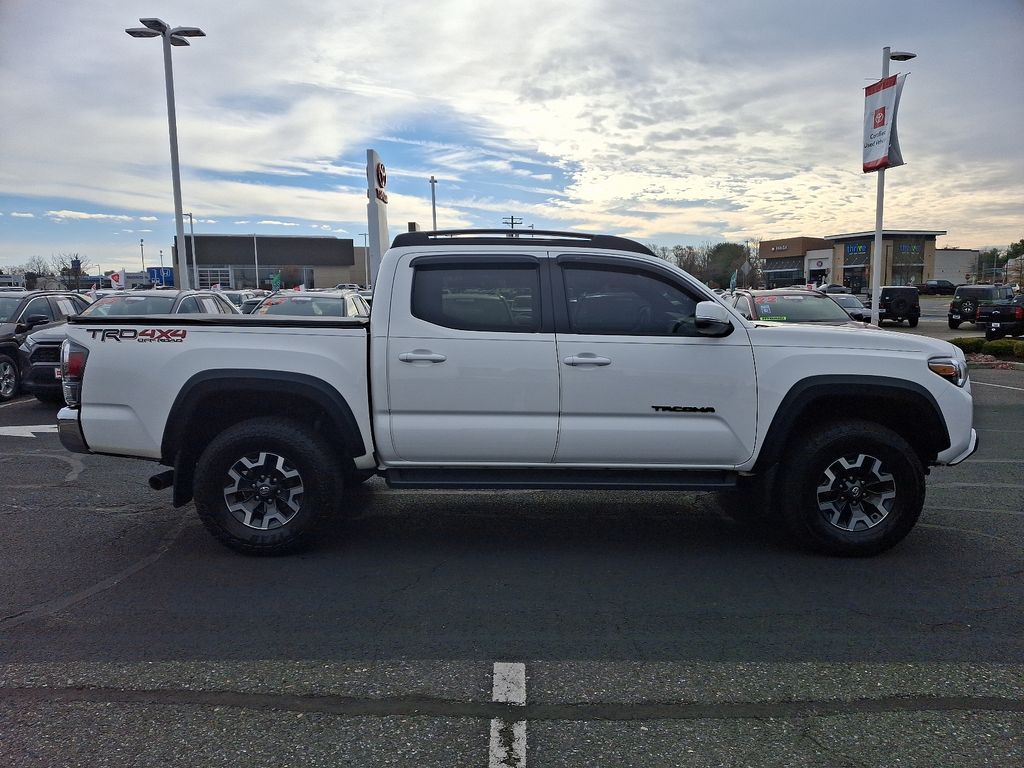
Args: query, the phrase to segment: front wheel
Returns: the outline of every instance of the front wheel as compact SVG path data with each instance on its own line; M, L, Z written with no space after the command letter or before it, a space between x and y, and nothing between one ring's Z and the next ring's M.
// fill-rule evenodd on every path
M852 419L835 422L805 436L788 456L782 468L777 499L785 522L790 531L803 545L824 553L846 556L868 556L880 553L896 545L910 532L920 515L925 495L924 469L912 447L897 433L876 423Z
M948 325L949 329L954 330L958 329L962 323L960 321L948 320Z
M343 473L340 462L328 444L316 433L288 419L276 418L257 418L234 425L217 436L202 453L195 468L194 495L197 512L207 529L226 546L246 554L267 555L289 553L305 545L320 522L339 505Z
M10 357L0 353L0 402L12 399L19 393L20 387L20 372L17 363Z
M913 328L917 327L919 322L919 318L914 317L916 318L909 318L908 323L909 327Z

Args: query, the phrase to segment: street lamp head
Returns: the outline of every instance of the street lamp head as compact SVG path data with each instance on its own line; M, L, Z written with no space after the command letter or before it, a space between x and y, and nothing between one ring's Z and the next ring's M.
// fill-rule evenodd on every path
M130 28L125 30L131 37L142 38L159 37L162 33L146 28Z
M170 35L175 35L183 37L201 37L206 36L204 31L197 27L176 27L170 31Z
M140 18L139 21L146 27L157 32L158 34L162 34L169 29L169 25L160 19L156 18Z
M896 61L906 61L911 59L916 58L917 54L909 52L895 51L890 53L890 59Z
M185 38L174 35L170 35L170 44L173 46L188 46L191 44Z

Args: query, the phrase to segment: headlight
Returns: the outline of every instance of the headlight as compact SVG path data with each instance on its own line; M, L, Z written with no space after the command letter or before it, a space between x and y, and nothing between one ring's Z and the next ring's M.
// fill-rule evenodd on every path
M961 360L953 358L931 358L928 363L929 369L946 380L958 387L963 387L968 378L968 369L966 363Z

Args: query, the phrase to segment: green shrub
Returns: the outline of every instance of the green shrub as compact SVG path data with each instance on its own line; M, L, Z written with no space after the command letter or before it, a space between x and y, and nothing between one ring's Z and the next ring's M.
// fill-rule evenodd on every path
M959 348L966 353L977 353L982 351L982 348L986 342L983 337L965 337L952 339L950 343Z
M1018 341L1013 344L1013 353L1015 357L1019 358L1024 359L1024 341Z
M983 343L981 352L998 357L1009 357L1013 355L1015 345L1019 342L1016 342L1011 339L1000 339Z

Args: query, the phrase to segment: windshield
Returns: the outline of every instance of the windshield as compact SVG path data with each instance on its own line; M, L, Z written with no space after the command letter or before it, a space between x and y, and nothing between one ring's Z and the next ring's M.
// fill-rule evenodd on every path
M124 295L120 296L108 296L99 299L82 312L82 316L127 316L171 313L175 299L175 296L139 296Z
M15 314L21 302L21 298L4 297L0 297L0 322L12 322Z
M850 318L844 310L829 297L810 295L765 295L754 297L758 319L782 322L848 322Z
M236 306L241 308L243 300L243 294L239 293L229 292L223 292L222 295L224 296Z
M268 298L256 309L254 314L263 315L306 316L345 317L345 302L341 297L285 296L276 296Z

